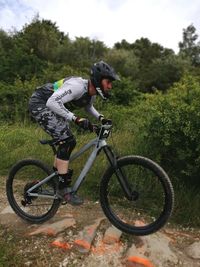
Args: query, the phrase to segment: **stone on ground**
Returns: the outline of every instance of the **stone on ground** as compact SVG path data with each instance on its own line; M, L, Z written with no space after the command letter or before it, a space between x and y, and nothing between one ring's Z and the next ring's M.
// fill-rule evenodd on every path
M48 235L55 236L59 233L70 227L74 226L75 225L75 221L74 218L68 218L61 220L57 222L49 224L50 223L44 224L29 234L29 235L33 236L32 235L44 234Z
M74 244L78 251L82 253L88 253L90 250L92 242L95 237L97 229L99 226L101 222L104 218L100 218L100 219L95 220L95 223L91 225L87 226L80 232L79 233L75 241L74 240Z
M188 256L194 259L196 259L200 260L200 241L198 242L196 242L192 244L188 247L187 246L186 252Z
M107 244L113 244L120 241L120 236L121 238L122 232L120 230L113 226L112 226L108 228L105 233L103 238L103 242Z

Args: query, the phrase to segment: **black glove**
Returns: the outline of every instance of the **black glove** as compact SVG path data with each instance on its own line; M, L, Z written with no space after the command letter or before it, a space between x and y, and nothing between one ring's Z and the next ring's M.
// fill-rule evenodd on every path
M89 120L85 118L81 118L77 117L74 122L81 128L85 130L89 130L89 131L93 132L93 126Z
M103 115L100 115L99 118L99 120L103 126L104 125L107 124L112 125L112 120L108 119L105 119Z
M102 119L101 121L102 125L109 124L107 125L112 125L112 120L110 119Z

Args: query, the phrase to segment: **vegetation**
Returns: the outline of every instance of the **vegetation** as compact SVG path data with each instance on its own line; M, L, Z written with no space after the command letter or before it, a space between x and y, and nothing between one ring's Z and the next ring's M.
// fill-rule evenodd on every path
M17 255L16 254L16 243L18 242L18 238L12 233L2 228L4 227L0 226L0 267L11 266L20 266L21 260L19 256Z
M31 121L28 112L28 100L35 87L43 83L50 82L72 75L79 75L87 78L89 74L89 67L96 61L103 59L112 65L120 75L122 82L114 84L113 95L108 104L104 104L98 98L96 105L98 110L114 121L113 143L117 144L120 154L141 154L151 158L160 164L166 171L172 180L175 190L176 204L174 218L176 222L187 225L200 226L200 215L199 211L200 189L199 173L200 169L200 111L199 107L200 99L200 45L195 27L190 24L183 32L183 39L179 44L179 51L176 55L173 50L164 47L145 38L141 38L133 43L128 43L125 39L115 44L113 48L107 48L103 42L87 38L77 37L73 42L69 37L59 30L55 23L35 17L31 23L18 32L7 32L0 30L0 146L0 150L3 156L0 165L0 174L5 175L13 163L25 157L36 157L51 164L52 158L47 147L39 145L38 140L47 136L36 124ZM98 191L98 181L93 177L99 177L99 166L95 166L90 175L87 188L93 188L92 192ZM80 146L91 137L77 132L78 146ZM102 158L102 166L106 163ZM76 171L81 166L75 166Z

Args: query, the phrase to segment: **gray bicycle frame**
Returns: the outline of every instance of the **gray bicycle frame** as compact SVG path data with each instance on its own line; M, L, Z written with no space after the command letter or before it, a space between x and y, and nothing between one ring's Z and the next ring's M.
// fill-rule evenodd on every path
M121 170L117 168L117 161L116 157L113 153L112 151L107 144L106 140L105 140L108 136L109 135L111 126L109 125L104 125L102 129L102 133L101 138L99 136L83 146L80 150L71 155L69 160L70 162L76 159L83 154L89 149L94 146L94 148L90 155L81 172L74 185L71 189L72 192L77 192L82 183L93 164L99 152L103 149L111 165L115 168L115 172L118 179L127 197L127 198L131 198L131 190L125 178L125 176ZM58 198L58 196L56 195L32 193L33 190L52 179L52 178L58 174L59 173L55 172L50 175L35 185L30 188L27 192L29 196L38 196L46 198Z
M78 192L77 191L84 180L87 174L94 162L98 154L102 148L107 146L107 142L105 140L108 136L110 131L108 130L112 127L109 125L106 127L105 125L104 128L105 133L101 139L100 140L99 136L92 140L88 143L83 146L80 150L76 152L71 155L69 160L70 162L74 160L83 154L89 149L94 146L94 148L90 155L81 172L74 185L71 189L71 191L76 192ZM57 196L56 195L40 194L32 192L35 189L46 183L59 173L55 172L54 172L39 182L38 183L27 190L28 195L31 196L38 196L46 198L57 198Z
M88 144L84 145L79 151L71 155L69 162L73 161L84 153L89 149L94 146L94 148L89 157L83 168L72 189L73 192L77 192L77 191L84 180L86 176L94 162L99 152L103 147L107 146L107 142L104 140L99 140L99 138L98 138L91 140Z

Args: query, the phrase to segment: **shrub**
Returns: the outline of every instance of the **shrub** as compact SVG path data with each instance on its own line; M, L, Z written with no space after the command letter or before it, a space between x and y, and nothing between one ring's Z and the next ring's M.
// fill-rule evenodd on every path
M199 210L191 209L191 206L195 206L199 200L200 184L199 176L200 170L200 111L199 107L200 99L200 84L193 78L187 76L171 88L170 92L164 95L158 93L156 97L152 97L152 95L147 95L146 100L135 108L137 114L142 116L137 118L137 123L135 143L136 149L139 153L151 158L159 163L166 171L169 175L175 188L176 198L176 216L178 221L182 223L190 224L192 219L185 215L186 212L193 217L193 224L199 225L200 221ZM188 207L188 211L178 208L182 206ZM195 198L191 200L191 194Z

